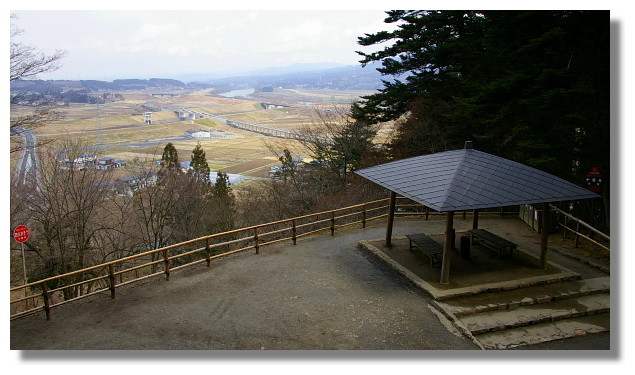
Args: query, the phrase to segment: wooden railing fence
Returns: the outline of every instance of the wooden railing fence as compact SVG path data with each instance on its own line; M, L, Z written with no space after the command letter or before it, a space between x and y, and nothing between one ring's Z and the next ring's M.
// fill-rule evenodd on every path
M298 239L328 230L333 236L338 228L359 224L364 228L368 222L388 217L389 197L333 210L316 213L210 235L171 245L78 270L17 286L10 289L11 320L44 310L48 321L52 308L99 293L109 293L111 298L115 298L117 288L152 277L163 275L167 281L173 271L203 263L210 267L212 260L251 250L258 254L261 248L268 245L289 241L296 245ZM407 202L396 206L396 216L421 215L427 220L430 216L446 214L433 211L428 208L399 196L400 201L406 200ZM501 210L478 213L501 215L518 212L508 212ZM64 292L72 289L74 297L66 298ZM464 219L468 212L464 211L462 215Z
M558 218L558 222L563 229L563 235L566 239L566 234L569 232L573 233L575 237L575 247L578 247L580 238L590 242L598 246L610 251L610 236L598 230L587 223L575 217L552 205L549 208L556 213ZM606 242L604 244L597 239L594 239L593 236L598 236ZM583 234L582 230L586 230L587 232ZM570 226L576 226L574 228Z

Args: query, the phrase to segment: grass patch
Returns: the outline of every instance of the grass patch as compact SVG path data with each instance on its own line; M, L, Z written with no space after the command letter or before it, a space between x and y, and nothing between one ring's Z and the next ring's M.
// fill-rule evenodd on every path
M194 121L196 122L194 123L212 128L216 128L218 124L217 123L217 122L211 119L198 119Z
M208 163L209 166L211 171L217 171L229 167L225 164L216 164Z
M80 131L88 129L90 130L100 128L105 128L123 125L144 123L142 116L122 116L100 117L99 119L95 116L94 118L88 119L66 121L62 121L52 124L46 126L46 132L62 132L66 131L71 132L76 131Z

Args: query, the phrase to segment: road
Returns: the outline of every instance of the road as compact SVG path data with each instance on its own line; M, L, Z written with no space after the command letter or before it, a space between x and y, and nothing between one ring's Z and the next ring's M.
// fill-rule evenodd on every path
M34 184L36 181L37 173L38 157L36 151L37 139L34 133L29 129L22 127L11 127L11 136L21 136L24 140L24 147L15 169L14 175L18 183L23 184Z

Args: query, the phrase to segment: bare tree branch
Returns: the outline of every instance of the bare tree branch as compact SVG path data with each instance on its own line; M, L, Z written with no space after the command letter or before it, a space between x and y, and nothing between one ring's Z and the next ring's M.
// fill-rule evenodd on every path
M10 82L21 79L35 79L40 73L52 72L60 68L60 60L66 55L66 51L56 50L52 55L47 55L39 51L34 47L15 41L15 38L23 32L12 22L10 34L11 39L10 48ZM43 106L34 106L34 110L30 113L18 115L13 114L14 110L13 105L18 102L19 96L15 95L11 95L10 99L12 114L10 122L11 134L13 135L13 130L19 127L30 129L34 129L61 118L61 113L51 108L47 108ZM10 151L12 153L23 149L25 144L19 139L14 139ZM15 20L19 17L15 14L11 14L11 21Z
M19 79L36 78L38 74L55 71L61 67L60 60L66 55L66 51L57 50L51 55L46 55L42 52L38 52L35 47L25 45L21 43L11 42L10 51L10 81L14 81Z
M12 23L10 35L11 40L10 49L10 81L29 78L36 78L38 74L55 71L61 67L60 60L65 56L67 52L62 50L56 50L51 56L38 51L35 47L26 45L13 39L24 32ZM11 20L16 19L19 17L15 14L11 14Z

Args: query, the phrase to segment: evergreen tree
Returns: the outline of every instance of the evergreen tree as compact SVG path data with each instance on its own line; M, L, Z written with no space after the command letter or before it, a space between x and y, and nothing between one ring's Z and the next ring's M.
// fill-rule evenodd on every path
M358 38L358 43L363 46L368 46L393 41L390 45L382 50L368 54L358 51L363 58L360 62L364 65L377 61L382 62L382 67L377 69L382 74L396 77L393 81L384 81L384 86L378 93L364 97L364 102L356 103L353 107L353 116L371 123L381 122L396 119L408 112L410 103L419 96L435 98L449 98L462 88L461 81L466 69L470 69L480 54L480 43L483 33L481 13L474 11L410 11L399 10L387 12L386 23L402 23L394 32L383 31Z
M162 170L176 171L180 169L180 165L179 163L177 150L171 142L168 142L164 148L163 154L161 160L161 166Z
M227 174L223 172L217 172L217 176L216 181L214 187L214 197L230 197L230 187L229 178Z
M193 148L191 159L191 167L194 175L199 179L207 184L211 183L210 182L210 169L206 159L206 154L202 147L199 141L194 149Z
M390 150L393 157L405 157L463 147L464 140L475 140L475 148L530 165L582 185L586 174L593 165L605 172L605 206L608 211L610 155L610 28L609 11L412 11L398 10L388 12L385 22L400 24L393 32L384 31L359 37L358 42L362 47L384 43L388 46L374 53L357 52L363 57L360 63L382 62L381 73L396 78L392 81L385 81L382 89L352 106L353 117L372 123L398 119Z
M235 199L231 193L231 191L228 174L222 172L218 172L212 191L212 194L206 196L207 200L210 204L210 212L214 214L209 216L209 233L218 233L235 229L234 224L236 217Z

